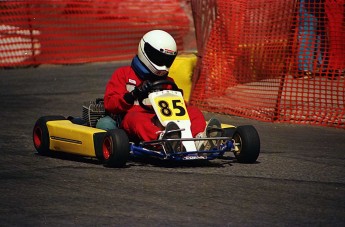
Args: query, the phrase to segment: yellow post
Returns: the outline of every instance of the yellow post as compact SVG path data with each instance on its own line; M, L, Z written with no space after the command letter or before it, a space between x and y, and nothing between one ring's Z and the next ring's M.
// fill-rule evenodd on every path
M170 69L169 74L170 77L172 77L179 88L183 89L184 93L184 100L189 101L191 91L192 83L192 79L194 68L196 64L197 60L197 58L195 54L179 54L176 58L173 64Z

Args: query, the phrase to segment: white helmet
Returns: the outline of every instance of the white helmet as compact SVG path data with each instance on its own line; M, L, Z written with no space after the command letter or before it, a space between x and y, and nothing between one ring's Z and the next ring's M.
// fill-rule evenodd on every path
M177 54L177 46L175 41L173 37L168 33L162 30L152 30L144 35L139 44L138 49L138 57L143 64L154 74L158 76L166 76Z

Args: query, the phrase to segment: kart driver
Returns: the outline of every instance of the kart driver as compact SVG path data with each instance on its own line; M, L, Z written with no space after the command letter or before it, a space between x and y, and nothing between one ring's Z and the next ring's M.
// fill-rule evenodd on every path
M139 43L137 55L133 58L130 66L124 66L117 69L113 74L107 84L104 97L104 104L106 112L116 115L122 115L121 128L123 128L130 137L142 141L156 140L164 137L165 134L171 136L165 138L172 138L181 137L181 132L169 133L164 133L171 130L178 130L178 125L170 121L165 130L153 112L146 110L139 105L138 98L147 96L151 89L153 82L159 80L174 80L168 76L169 69L177 55L177 46L173 37L167 32L160 30L152 30L144 35ZM191 130L193 137L202 137L206 127L206 121L201 111L195 107L191 106L187 106L187 111L191 121ZM211 123L220 128L220 124L218 120L213 119Z

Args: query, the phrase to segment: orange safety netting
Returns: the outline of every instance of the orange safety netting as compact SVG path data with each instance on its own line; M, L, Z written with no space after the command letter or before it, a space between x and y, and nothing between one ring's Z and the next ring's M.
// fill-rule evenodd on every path
M192 20L187 16L192 14L187 11L188 7L186 0L80 0L63 0L59 1L43 0L33 0L31 1L0 1L0 67L8 67L25 65L54 64L67 64L99 61L130 60L136 53L140 38L148 31L154 29L162 29L171 33L176 39L179 49L190 48L191 40L187 36L192 33Z
M209 111L237 115L258 120L320 125L345 128L345 81L344 77L345 63L345 17L344 0L212 0L206 1L192 0L192 6L198 49L198 63L194 75L191 103Z

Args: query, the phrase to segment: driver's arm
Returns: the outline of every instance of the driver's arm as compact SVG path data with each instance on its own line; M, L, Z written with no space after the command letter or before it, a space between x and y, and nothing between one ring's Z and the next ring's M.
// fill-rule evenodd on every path
M133 105L133 102L127 102L129 101L125 99L126 94L129 94L126 87L126 73L125 68L118 68L120 69L116 70L109 81L106 86L106 89L104 97L104 102L105 110L111 113L116 114L120 114L125 112L130 109Z

